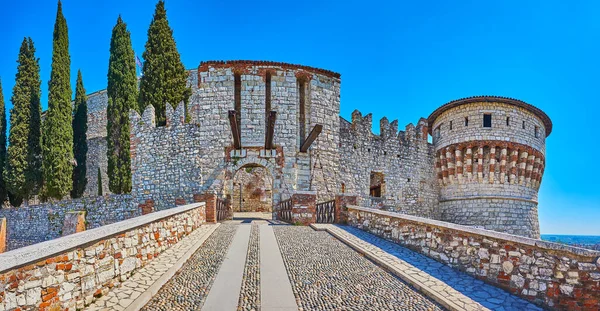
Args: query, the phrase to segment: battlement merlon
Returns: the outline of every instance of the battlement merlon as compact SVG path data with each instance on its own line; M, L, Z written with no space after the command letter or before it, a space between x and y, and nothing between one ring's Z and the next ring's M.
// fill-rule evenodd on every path
M380 127L380 134L377 135L372 132L372 114L370 113L363 117L362 113L358 110L354 110L352 113L352 117L351 128L357 137L366 135L379 136L385 140L390 139L398 140L401 144L407 144L418 140L427 141L429 128L427 119L423 118L420 118L416 126L410 122L405 128L405 131L398 131L398 120L395 120L390 123L388 118L386 117L381 118L379 123Z

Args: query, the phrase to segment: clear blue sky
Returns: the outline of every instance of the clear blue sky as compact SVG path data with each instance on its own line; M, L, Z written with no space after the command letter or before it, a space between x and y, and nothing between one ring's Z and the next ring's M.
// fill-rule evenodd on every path
M373 113L375 125L383 115L404 125L416 121L447 101L473 95L498 95L518 98L543 109L553 121L555 129L547 141L547 167L540 192L539 213L542 233L600 235L600 177L598 128L600 77L600 1L387 1L194 1L166 0L167 14L186 68L196 68L201 60L249 59L290 62L325 68L342 74L342 116L349 118L354 109ZM154 1L105 0L89 1L63 0L63 9L69 29L73 87L77 69L81 69L88 93L105 88L111 30L120 14L128 25L136 53L141 56L155 5ZM23 36L33 37L41 63L43 108L46 109L53 27L56 11L56 1L2 1L0 15L1 42L0 71L8 110L16 69L16 60Z

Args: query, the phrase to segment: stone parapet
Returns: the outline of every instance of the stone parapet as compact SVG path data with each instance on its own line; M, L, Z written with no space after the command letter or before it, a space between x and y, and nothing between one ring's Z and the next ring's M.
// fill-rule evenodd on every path
M0 254L0 310L32 309L49 310L79 310L90 304L97 298L107 293L109 289L128 279L135 271L143 267L150 261L178 242L205 222L204 203L195 203L145 215L98 228L74 234L50 241Z
M335 222L343 224L347 223L348 216L347 205L358 205L358 201L359 197L355 195L343 194L339 194L335 196Z
M556 310L598 310L600 306L600 252L554 243L429 219L353 206L348 206L348 224L404 246L464 272L493 285L520 296L545 308Z

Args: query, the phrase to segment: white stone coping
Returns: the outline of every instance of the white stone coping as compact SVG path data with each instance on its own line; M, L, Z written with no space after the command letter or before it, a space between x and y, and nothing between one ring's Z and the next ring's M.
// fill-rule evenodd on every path
M375 209L349 205L347 208L349 209L371 213L389 217L398 218L410 221L434 226L444 228L451 229L494 239L499 239L526 245L554 251L567 252L575 254L573 255L588 257L593 259L600 256L600 251L596 251L572 246L564 244L539 240L490 230L476 228L468 226L430 219L393 212L377 210Z
M88 245L100 240L109 238L113 236L157 221L204 206L206 202L200 202L176 207L144 215L70 235L20 248L15 250L0 254L0 273L1 273L46 259L61 254L65 253L76 248Z

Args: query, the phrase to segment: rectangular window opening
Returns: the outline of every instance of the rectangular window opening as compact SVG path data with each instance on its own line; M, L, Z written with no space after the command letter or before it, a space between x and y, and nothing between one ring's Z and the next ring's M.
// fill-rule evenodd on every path
M522 129L526 129L526 124L524 120L522 123Z
M538 138L539 138L539 130L538 126L535 126L534 131L535 137Z
M492 115L490 114L484 114L483 117L483 127L490 128L492 127Z
M468 117L465 117L465 127L467 127L469 123Z
M449 130L452 130L453 128L453 121L450 121L449 124Z
M506 120L506 125L509 126L510 126L510 117L507 117Z

